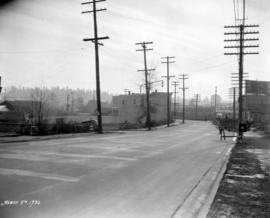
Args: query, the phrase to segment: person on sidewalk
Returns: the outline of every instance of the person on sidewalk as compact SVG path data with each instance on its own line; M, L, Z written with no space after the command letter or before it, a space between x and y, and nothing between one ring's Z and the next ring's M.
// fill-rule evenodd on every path
M219 120L218 123L219 132L220 136L220 140L222 140L222 137L225 141L226 138L225 133L225 129L224 125L223 125L221 120Z

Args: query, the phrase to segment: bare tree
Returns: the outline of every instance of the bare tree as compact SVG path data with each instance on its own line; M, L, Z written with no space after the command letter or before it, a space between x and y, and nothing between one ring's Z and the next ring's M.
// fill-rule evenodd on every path
M36 88L32 91L31 95L32 103L32 109L33 123L38 124L36 125L41 126L43 123L44 125L45 120L48 116L49 110L48 104L48 100L47 89L45 88Z

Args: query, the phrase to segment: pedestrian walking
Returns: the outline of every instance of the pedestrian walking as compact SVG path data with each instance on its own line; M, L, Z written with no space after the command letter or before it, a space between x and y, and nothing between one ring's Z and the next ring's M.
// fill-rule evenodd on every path
M225 134L225 130L224 126L220 120L218 123L219 132L220 136L220 139L221 141L223 137L224 141L226 138Z

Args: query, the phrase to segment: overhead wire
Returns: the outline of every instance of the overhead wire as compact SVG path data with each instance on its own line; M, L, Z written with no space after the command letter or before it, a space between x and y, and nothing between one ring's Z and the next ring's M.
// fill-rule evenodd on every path
M196 71L192 71L192 73L200 72L206 70L216 68L221 67L225 65L227 65L233 62L236 62L234 61L228 61L230 62L225 62L220 64L212 65L211 65L207 67L202 68Z
M236 13L236 9L235 0L233 0L234 11L234 15L235 25L237 24L236 22L237 20L237 19L236 15L237 17Z
M238 22L240 18L239 17L239 0L237 0L237 20Z
M247 1L243 0L243 25L245 25L245 21L246 17L245 12L246 14L246 2Z
M87 49L88 48L69 48L71 49L66 49L60 50L62 49L57 50L59 49L43 50L26 50L4 51L5 50L1 51L0 49L0 54L28 54L41 53L39 54L46 53L64 53L75 52Z

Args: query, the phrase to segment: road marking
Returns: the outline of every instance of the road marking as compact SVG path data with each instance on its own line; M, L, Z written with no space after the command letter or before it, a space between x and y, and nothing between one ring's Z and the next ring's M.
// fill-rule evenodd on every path
M12 169L4 168L0 168L0 175L10 175L21 176L36 177L50 180L54 180L68 182L75 182L79 181L79 178L78 178L67 176L55 174L41 173L32 171L24 170Z
M139 159L135 158L132 158L115 156L97 155L78 154L64 153L57 152L43 151L38 152L36 151L30 151L14 150L10 150L10 152L13 152L17 154L0 154L0 158L13 159L18 159L40 161L52 160L52 156L78 158L82 158L89 159L93 158L102 159L111 159L116 160L131 161L135 161ZM45 157L48 156L50 157Z
M16 159L20 160L37 161L47 161L51 159L47 157L43 157L39 155L35 154L22 154L24 153L20 154L16 153L15 154L7 153L2 153L1 155L0 153L0 158L7 159Z

